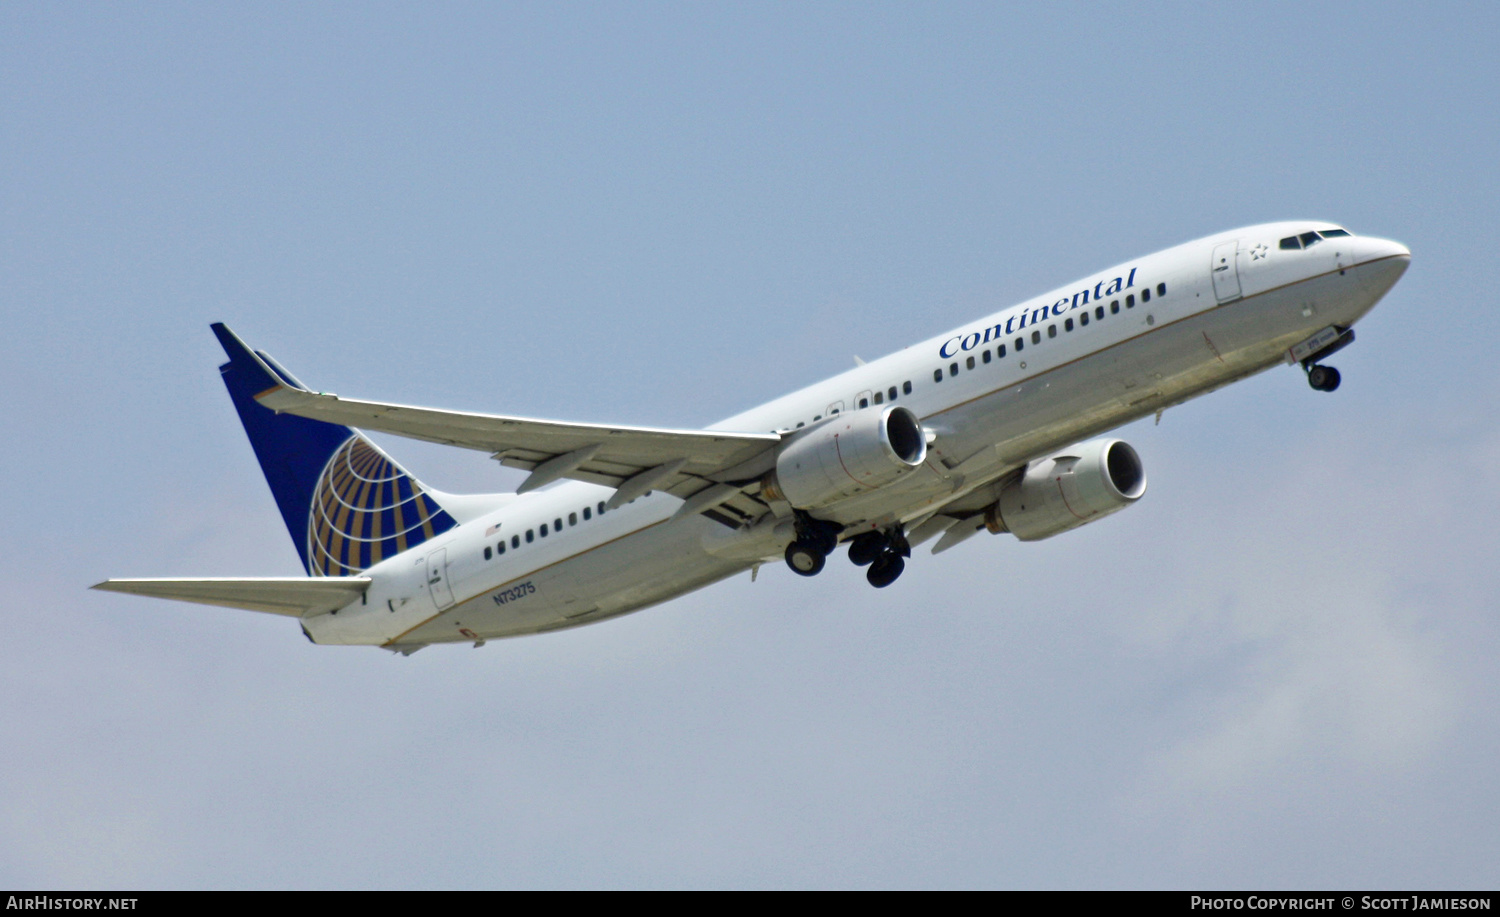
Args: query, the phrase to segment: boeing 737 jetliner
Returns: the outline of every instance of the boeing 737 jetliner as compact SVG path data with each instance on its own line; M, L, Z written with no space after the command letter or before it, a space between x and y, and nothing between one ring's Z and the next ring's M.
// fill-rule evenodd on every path
M913 546L936 538L935 554L985 530L1033 542L1093 521L1136 502L1147 489L1142 460L1129 444L1100 434L1281 363L1300 366L1314 390L1332 392L1341 376L1323 361L1354 340L1353 326L1402 277L1411 257L1404 245L1305 220L1260 225L1215 235L1119 265L698 431L548 421L353 400L309 389L264 352L252 350L222 323L212 326L229 358L220 371L308 574L308 578L112 579L94 588L289 615L316 644L374 645L405 654L435 643L483 641L584 625L647 607L780 558L798 575L816 576L841 543L875 588L898 579ZM423 486L356 428L476 449L530 474L514 494L452 496Z

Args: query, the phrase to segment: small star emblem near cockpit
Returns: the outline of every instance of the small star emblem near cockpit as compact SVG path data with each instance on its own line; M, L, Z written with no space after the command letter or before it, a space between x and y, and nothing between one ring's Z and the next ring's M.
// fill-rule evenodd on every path
M1250 253L1252 257L1252 261L1256 260L1260 260L1268 257L1269 246L1261 242L1251 249Z

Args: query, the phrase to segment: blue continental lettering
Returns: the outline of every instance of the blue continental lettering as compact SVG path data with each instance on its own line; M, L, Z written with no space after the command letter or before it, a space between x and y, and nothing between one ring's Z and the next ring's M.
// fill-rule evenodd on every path
M961 351L966 351L1026 328L1028 324L1036 324L1114 295L1134 286L1138 267L1132 267L1126 276L1097 281L1093 287L1086 287L1060 299L1050 305L1024 306L1006 316L1004 320L982 330L958 334L946 340L939 349L939 356L944 359L951 358Z

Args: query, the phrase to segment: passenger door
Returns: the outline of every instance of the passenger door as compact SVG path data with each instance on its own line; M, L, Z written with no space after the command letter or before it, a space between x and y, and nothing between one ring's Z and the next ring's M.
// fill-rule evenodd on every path
M441 548L428 555L426 563L426 575L428 587L435 606L440 611L454 604L454 597L448 584L446 548Z
M1215 294L1217 302L1222 304L1241 297L1241 293L1236 256L1238 240L1218 244L1213 251L1211 269Z

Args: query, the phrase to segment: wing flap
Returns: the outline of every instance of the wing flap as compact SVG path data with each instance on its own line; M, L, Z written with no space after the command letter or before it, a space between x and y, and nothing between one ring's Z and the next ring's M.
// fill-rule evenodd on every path
M343 607L361 596L371 584L370 577L278 577L274 578L193 578L113 579L94 585L93 589L298 617L326 613Z

